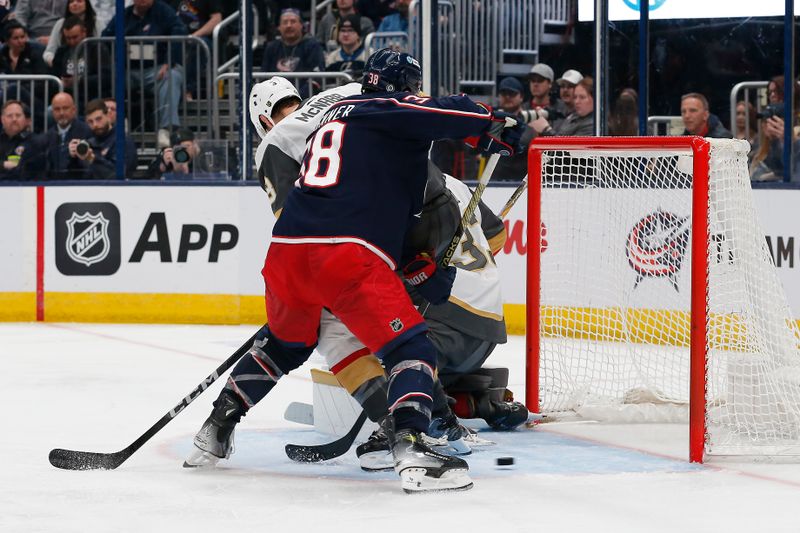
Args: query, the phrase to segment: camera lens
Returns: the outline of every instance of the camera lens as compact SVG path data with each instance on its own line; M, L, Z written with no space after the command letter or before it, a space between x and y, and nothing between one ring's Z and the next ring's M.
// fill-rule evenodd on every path
M90 146L88 142L84 140L81 140L76 146L76 153L80 156L85 156L89 153Z
M182 164L187 163L191 159L188 151L185 147L179 146L173 147L173 157L176 162Z

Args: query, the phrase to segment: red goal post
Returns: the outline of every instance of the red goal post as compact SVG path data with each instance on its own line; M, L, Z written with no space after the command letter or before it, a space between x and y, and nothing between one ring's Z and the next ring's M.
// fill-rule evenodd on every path
M533 140L529 150L526 378L526 405L534 412L584 411L594 403L629 409L630 390L648 389L647 398L688 412L690 461L702 463L705 453L760 455L779 453L800 442L800 385L781 377L775 387L773 352L783 354L782 362L796 355L797 325L782 327L789 306L762 310L764 300L780 300L783 294L776 276L761 256L758 230L751 235L736 229L753 210L745 157L750 146L737 140L709 140L698 137L546 137ZM720 266L710 265L716 254L710 223L731 248L729 262ZM753 274L770 280L769 298L753 294L761 289L740 288ZM602 224L614 225L617 220L625 220L619 228L630 228L630 220L640 220L625 240L623 230L603 231ZM547 228L549 258L543 261L542 238L543 222ZM631 256L631 242L637 238L645 242L635 258ZM649 240L669 238L673 241L650 243L636 231L650 229ZM691 249L688 272L680 263ZM716 283L709 293L711 269ZM685 217L672 213L686 207ZM748 226L759 227L755 219Z

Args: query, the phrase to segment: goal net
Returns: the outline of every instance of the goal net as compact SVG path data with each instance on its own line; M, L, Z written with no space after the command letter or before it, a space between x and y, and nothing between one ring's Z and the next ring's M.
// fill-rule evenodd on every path
M578 416L600 420L642 422L688 421L690 427L690 459L702 462L704 454L733 455L800 455L800 331L790 311L754 210L747 164L748 143L741 141L675 137L671 138L548 138L533 141L529 158L530 187L528 212L528 407L551 416Z

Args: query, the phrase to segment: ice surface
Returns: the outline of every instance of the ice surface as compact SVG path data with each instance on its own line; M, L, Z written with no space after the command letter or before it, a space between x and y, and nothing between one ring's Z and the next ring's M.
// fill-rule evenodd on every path
M470 492L407 496L392 473L368 474L360 471L353 453L324 465L294 465L284 456L282 444L325 441L310 429L281 419L289 401L312 402L309 366L322 366L318 357L282 381L272 394L246 416L237 433L237 453L217 471L204 472L181 469L182 460L220 387L220 380L116 471L66 472L50 467L46 456L53 447L109 452L123 449L155 422L254 332L254 326L189 326L46 324L0 324L0 363L4 371L2 429L0 433L0 532L220 532L249 531L272 532L452 531L545 532L674 532L678 531L769 532L800 530L795 506L800 497L800 464L715 461L703 467L687 463L687 428L682 425L618 425L573 422L555 423L509 434L485 433L498 443L468 457L476 486ZM512 368L512 389L523 398L524 339L513 338L491 356L490 363ZM494 467L495 457L515 456L516 467L504 471Z

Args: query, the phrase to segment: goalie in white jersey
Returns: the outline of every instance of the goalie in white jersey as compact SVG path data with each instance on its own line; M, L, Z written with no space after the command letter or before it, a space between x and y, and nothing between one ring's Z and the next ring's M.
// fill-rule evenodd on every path
M415 302L424 313L430 331L429 336L438 352L439 375L455 402L456 412L464 418L483 418L495 429L511 429L528 420L528 412L521 403L509 401L506 389L508 369L481 369L483 363L497 344L507 342L498 274L493 255L505 242L504 224L481 202L451 263L458 268L450 299L442 305L430 305L407 286ZM352 83L320 93L302 104L294 86L284 78L274 77L253 87L250 97L250 117L262 139L256 154L259 179L270 200L273 212L278 216L299 172L307 138L316 129L327 109L337 102L361 92L361 83ZM369 470L390 469L392 456L385 425L389 417L386 399L387 381L380 363L332 313L323 310L317 348L340 383L362 406L371 420L382 425L369 440L356 449L363 469ZM460 222L461 214L472 196L469 188L459 181L443 174L431 162L421 221L407 237L405 245L411 258L420 250L435 250L437 256L443 253ZM448 397L437 382L429 435L444 438L451 453L470 454L470 446L490 444L461 425L448 404ZM215 452L206 450L202 462L190 457L186 462L216 463L215 458L228 457L231 448L228 444ZM229 377L229 386L237 388L255 385L258 377L249 374Z

